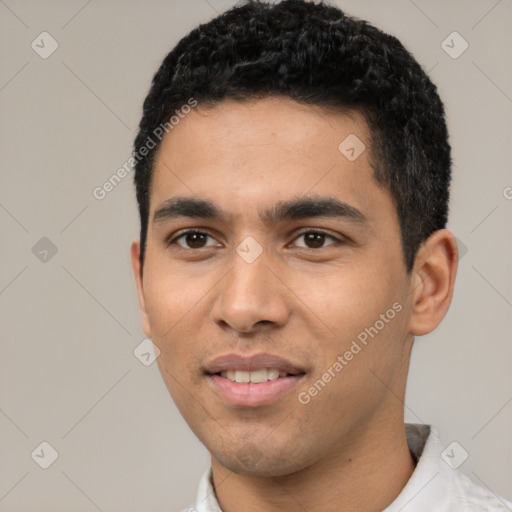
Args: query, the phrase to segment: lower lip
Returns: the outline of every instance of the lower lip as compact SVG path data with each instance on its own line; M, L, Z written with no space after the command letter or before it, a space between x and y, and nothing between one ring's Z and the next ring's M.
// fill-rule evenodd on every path
M298 383L304 375L281 377L274 380L261 383L238 383L217 375L209 375L208 379L217 394L225 401L231 405L241 407L259 407L271 404L292 390Z

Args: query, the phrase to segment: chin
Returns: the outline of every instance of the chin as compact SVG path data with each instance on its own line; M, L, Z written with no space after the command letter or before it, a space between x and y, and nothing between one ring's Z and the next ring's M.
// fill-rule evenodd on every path
M265 448L272 452L272 455L265 454L255 445L249 443L234 453L216 453L210 452L217 462L230 471L236 474L265 477L279 477L292 474L301 469L299 461L297 459L297 452L293 450L287 455L283 454L278 454L272 447L266 446Z

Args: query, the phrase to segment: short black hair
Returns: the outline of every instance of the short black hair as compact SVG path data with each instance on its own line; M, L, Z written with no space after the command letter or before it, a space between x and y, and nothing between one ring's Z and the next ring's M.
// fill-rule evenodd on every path
M305 0L285 0L274 5L255 0L234 7L205 24L200 25L183 38L166 57L154 77L143 107L143 114L134 146L136 159L134 179L141 223L141 263L143 265L148 226L149 198L154 157L159 146L161 127L172 128L169 120L193 99L200 106L213 106L225 99L246 101L275 96L287 97L301 103L343 111L357 111L364 115L371 134L370 152L374 177L379 185L388 189L396 206L400 225L404 262L408 273L412 270L418 248L433 232L446 227L451 175L451 156L443 104L435 86L414 58L396 38L376 28L367 22L347 15L337 7ZM145 147L144 158L139 156ZM154 142L148 150L150 138Z

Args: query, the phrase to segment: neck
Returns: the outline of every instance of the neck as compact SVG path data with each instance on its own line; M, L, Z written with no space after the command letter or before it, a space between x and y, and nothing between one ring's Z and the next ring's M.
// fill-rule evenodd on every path
M408 447L405 431L405 426L402 420L393 424L378 422L375 417L371 425L379 425L378 430L374 427L361 430L345 443L343 448L336 453L330 453L323 459L308 467L289 475L272 477L236 474L230 471L212 457L212 469L217 498L223 512L235 512L241 510L245 512L300 512L306 511L311 512L379 512L388 506L400 493L413 473L415 465Z

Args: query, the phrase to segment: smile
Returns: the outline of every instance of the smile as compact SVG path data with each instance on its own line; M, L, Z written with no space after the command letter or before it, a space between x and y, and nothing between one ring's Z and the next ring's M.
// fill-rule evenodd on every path
M304 378L306 372L304 367L276 355L265 353L248 354L236 353L230 353L218 357L207 363L204 368L204 375L214 395L225 405L239 407L255 408L271 404L284 397Z
M270 368L268 369L264 368L253 371L233 370L224 371L220 372L221 377L226 378L233 382L242 383L250 383L257 384L275 380L281 377L285 377L289 374L276 368Z

